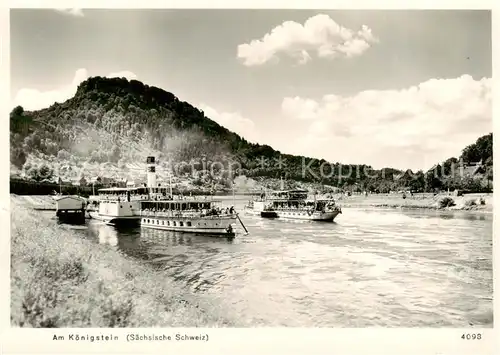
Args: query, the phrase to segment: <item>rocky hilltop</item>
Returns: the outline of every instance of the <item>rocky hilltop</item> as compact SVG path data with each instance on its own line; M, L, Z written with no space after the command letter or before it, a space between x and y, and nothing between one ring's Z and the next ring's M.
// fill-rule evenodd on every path
M321 178L320 169L325 160L315 159L304 174L304 161L309 162L312 158L284 154L267 145L255 144L219 125L194 106L159 88L123 78L92 77L80 84L73 98L41 110L28 112L18 105L10 114L11 172L35 180L56 180L87 181L96 177L133 180L145 178L145 156L155 155L159 162L158 174L164 179L172 172L176 181L182 181L190 188L211 186L220 189L231 187L235 177L238 184L249 188L278 187L283 177L287 187L330 186L334 188L385 192L399 189L430 190L444 188L462 188L477 191L487 189L492 183L492 134L481 137L474 143L464 149L461 157L451 158L436 166L440 172L416 172L385 168L383 174L366 165L349 166L328 162L333 172L328 178ZM458 177L448 177L447 169L462 160L467 174ZM346 174L351 170L361 174Z

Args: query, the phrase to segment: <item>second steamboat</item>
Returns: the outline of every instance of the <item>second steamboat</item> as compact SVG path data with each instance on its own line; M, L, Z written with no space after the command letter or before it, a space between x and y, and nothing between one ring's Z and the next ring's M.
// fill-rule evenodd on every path
M251 201L245 206L246 213L269 218L280 218L306 220L319 221L333 221L338 215L342 213L340 206L336 205L335 201L330 198L317 198L309 199L307 190L283 190L272 192L269 196L265 193Z

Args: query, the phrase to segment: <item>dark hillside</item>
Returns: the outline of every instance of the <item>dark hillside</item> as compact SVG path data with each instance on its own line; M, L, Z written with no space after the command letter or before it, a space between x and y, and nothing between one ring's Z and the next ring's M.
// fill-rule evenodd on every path
M159 174L168 170L191 180L194 185L216 184L229 187L235 174L256 178L275 179L283 176L286 180L304 183L319 183L351 189L388 191L401 188L426 189L441 188L450 182L439 176L435 179L422 172L406 174L399 170L387 168L383 171L374 171L368 166L329 164L323 160L314 160L306 157L283 154L269 146L251 143L205 116L202 111L179 99L173 94L156 87L143 84L139 81L115 78L92 77L80 84L74 97L63 103L56 103L48 108L31 112L24 111L22 107L16 107L10 114L11 164L29 176L36 175L41 166L53 174L68 179L106 175L133 178L144 175L143 163L147 155L156 154L161 165ZM466 163L482 160L486 167L479 173L486 181L493 170L486 168L492 165L492 133L464 149L462 157ZM203 169L213 169L213 174L202 174ZM445 167L457 160L453 158L443 163ZM481 181L474 189L487 185L485 181ZM462 181L453 181L454 186L461 185ZM323 164L323 179L320 173Z

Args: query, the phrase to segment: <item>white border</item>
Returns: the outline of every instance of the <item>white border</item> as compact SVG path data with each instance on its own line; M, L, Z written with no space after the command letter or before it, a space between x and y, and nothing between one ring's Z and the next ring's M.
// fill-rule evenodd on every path
M282 354L454 354L487 354L500 353L499 341L494 338L495 329L391 329L377 328L355 329L308 329L286 328L222 329L186 329L185 332L193 335L203 333L209 335L209 342L149 342L127 343L124 339L128 333L135 332L129 329L82 329L76 332L70 329L57 329L51 330L10 328L10 280L9 276L10 260L10 226L8 180L10 167L9 158L8 117L10 109L10 67L9 8L68 8L222 8L341 9L493 9L495 2L474 0L461 1L411 0L402 1L390 0L368 1L328 0L290 1L280 0L266 1L262 0L233 2L226 0L197 1L193 0L175 1L150 0L134 1L130 0L44 1L42 7L39 0L19 0L0 5L0 108L2 112L1 129L4 139L0 139L3 169L1 176L3 189L0 199L0 223L2 227L0 253L0 267L3 297L0 306L1 323L0 334L0 354L21 353L160 353L181 354L187 353ZM117 335L121 340L117 342L56 342L51 340L54 334L67 336L71 333L98 335L103 333ZM493 11L493 74L497 73L498 49L498 34L500 15ZM499 266L497 238L500 225L495 213L494 219L493 258L495 276ZM184 330L170 329L151 329L145 328L136 331L151 334L175 334ZM484 338L480 341L465 341L459 338L464 333L475 333L481 332ZM493 77L493 116L498 112L496 83ZM495 186L499 186L500 166L495 162ZM495 137L500 127L499 119L493 119ZM496 144L498 140L494 137L494 157L499 156L500 152ZM495 192L493 201L497 207L499 196ZM495 315L499 305L495 296ZM498 285L498 280L494 279L494 291Z
M8 3L10 8L148 8L152 9L169 8L187 9L191 8L210 9L214 8L223 9L229 8L234 9L322 9L326 10L347 9L352 10L373 9L487 9L492 9L495 2L494 0L421 0L417 1L411 0L359 0L355 1L349 0L303 0L299 1L273 0L242 0L238 1L222 0L187 0L183 1L175 0L146 0L142 1L132 0L50 0L43 1L43 7L40 0L9 0Z
M85 353L109 354L114 353L130 353L147 354L156 353L177 355L178 354L240 354L259 355L263 354L284 355L301 354L305 355L328 354L369 354L392 355L418 355L429 354L470 355L493 354L494 334L493 328L488 330L470 329L465 330L435 329L398 329L370 328L359 329L295 328L205 329L198 328L176 329L145 329L84 329L72 331L67 329L62 330L32 329L11 329L8 333L9 339L5 344L5 354L32 353L54 354ZM155 342L142 341L138 342L126 342L126 336L132 333L151 335L170 335L174 339L176 333L195 335L208 334L208 342L159 341ZM63 335L67 338L70 333L89 335L111 334L119 336L119 341L100 342L64 341L52 341L54 335ZM481 333L483 337L481 341L463 340L459 338L464 333Z

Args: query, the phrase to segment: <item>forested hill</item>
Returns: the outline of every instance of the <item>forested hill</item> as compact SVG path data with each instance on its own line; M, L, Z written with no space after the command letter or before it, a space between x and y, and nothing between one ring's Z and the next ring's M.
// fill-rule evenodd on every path
M190 163L176 168L175 174L191 179L195 185L214 184L229 186L233 180L228 171L228 166L241 167L232 171L238 175L269 180L283 177L292 185L296 182L312 182L338 186L382 191L407 186L418 189L440 187L438 181L424 178L425 173L407 174L395 169L384 169L384 174L376 174L367 166L330 165L332 170L322 168L326 176L321 178L320 167L328 162L305 157L282 154L269 146L251 143L206 117L203 112L186 102L180 100L173 94L153 86L146 85L138 81L119 78L92 77L80 84L74 97L63 103L57 103L48 108L31 112L24 111L22 107L16 107L10 114L11 162L12 169L19 169L29 176L36 176L41 163L63 178L75 178L75 174L87 177L112 175L132 178L144 176L145 156L155 154L160 162L159 174L180 162ZM480 158L492 165L492 134L463 150L468 162ZM208 166L213 167L220 177L199 173ZM349 170L358 173L348 174Z

